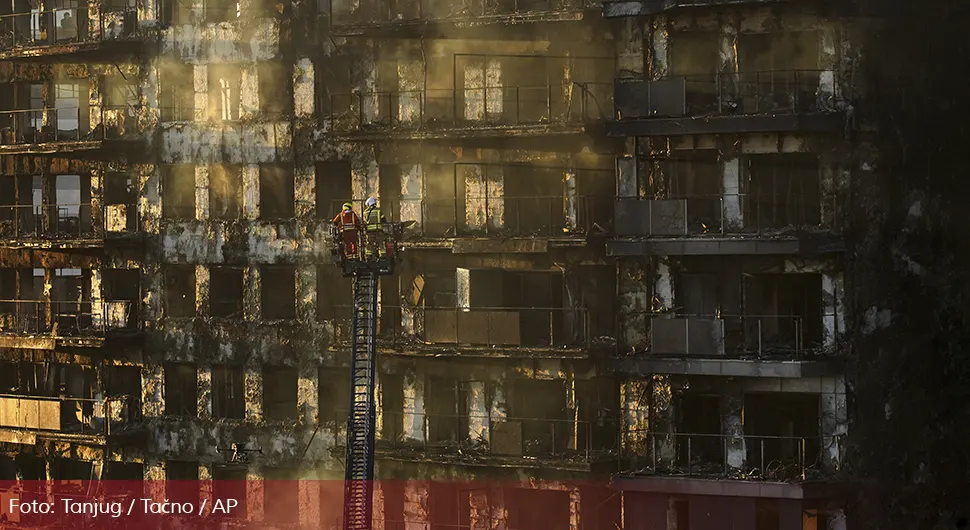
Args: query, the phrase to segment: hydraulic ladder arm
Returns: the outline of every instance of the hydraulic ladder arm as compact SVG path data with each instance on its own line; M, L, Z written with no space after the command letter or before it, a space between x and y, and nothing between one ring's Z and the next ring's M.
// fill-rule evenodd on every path
M354 279L354 301L352 350L353 354L351 373L351 406L349 411L347 437L344 506L344 530L369 530L371 526L374 465L375 423L376 412L375 389L377 307L378 271L357 270Z

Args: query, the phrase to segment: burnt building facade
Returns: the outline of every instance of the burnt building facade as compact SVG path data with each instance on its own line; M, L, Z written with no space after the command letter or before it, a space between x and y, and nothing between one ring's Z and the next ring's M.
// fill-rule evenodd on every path
M283 524L336 525L340 514L325 499L339 493L349 391L351 286L330 256L327 225L342 203L376 197L390 221L412 220L397 275L381 279L380 294L376 525L464 528L706 528L727 518L746 528L845 528L844 500L831 481L840 471L848 419L840 357L845 354L844 213L853 169L847 137L856 50L844 20L796 3L677 6L646 1L603 4L586 0L358 1L283 2L142 0L115 5L96 0L68 7L42 2L4 6L0 52L0 308L2 480L144 479L149 480L249 480L239 518ZM531 480L531 487L442 488L442 482ZM259 451L243 462L226 458L234 444ZM265 489L259 479L292 481Z

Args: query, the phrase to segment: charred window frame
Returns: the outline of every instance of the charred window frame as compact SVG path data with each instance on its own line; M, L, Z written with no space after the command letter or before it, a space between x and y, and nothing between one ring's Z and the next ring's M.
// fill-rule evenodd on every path
M242 316L243 308L244 272L242 268L230 267L211 267L209 271L210 275L210 283L209 308L210 316L218 318L238 318Z
M295 267L289 266L265 266L260 268L261 286L261 304L263 320L287 320L296 318L296 296Z
M317 103L316 107L320 117L328 117L350 111L352 107L352 96L350 95L352 86L351 75L353 61L351 57L337 54L328 58L324 61L315 62L316 69L315 96Z
M240 420L245 419L245 399L244 384L245 374L242 366L232 365L213 365L211 371L212 395L212 413L214 418L221 419L235 419Z
M238 166L215 165L209 167L209 213L211 219L240 219L242 215L242 169Z
M318 218L330 220L340 211L342 202L352 199L352 170L350 162L345 160L331 160L315 164L315 185L316 213Z
M261 220L272 220L289 219L295 216L294 176L292 166L276 165L261 165L259 169L260 215Z
M165 414L170 416L189 417L197 417L198 405L198 394L197 365L189 363L167 363L164 368Z
M165 122L176 121L192 121L194 117L194 103L195 99L194 78L194 65L172 61L163 63L160 67L159 77L160 93L161 121ZM173 2L187 2L190 0L169 0Z
M162 216L167 219L190 220L196 218L196 198L195 167L187 164L161 165L162 179Z
M239 64L209 64L208 69L208 109L211 119L217 121L234 121L240 119L240 105L241 99L240 94L242 75L242 70Z
M263 369L263 383L264 387L263 398L263 416L270 421L294 421L298 419L298 386L299 374L297 369L293 367L265 365Z
M189 24L193 22L192 9L192 0L163 0L162 5L161 22L166 25L170 26L175 25Z
M165 462L166 482L166 496L174 502L184 503L189 502L194 504L198 502L199 498L198 492L194 484L188 482L194 482L199 480L199 463L194 461L184 461L170 460Z
M218 465L213 467L212 478L212 488L214 499L234 499L239 503L230 512L222 516L226 519L245 520L248 514L247 503L247 471L236 466L228 466Z
M204 0L205 23L220 23L229 22L238 19L241 15L239 0Z
M169 318L190 318L196 316L196 282L195 267L191 265L168 265L164 271L164 289L165 315Z
M328 366L319 368L318 389L318 414L320 423L338 423L345 422L349 411L350 403L350 367L341 367Z
M261 115L265 118L276 119L292 115L293 93L293 69L285 66L281 61L262 61L257 63L257 73L259 96L259 107Z

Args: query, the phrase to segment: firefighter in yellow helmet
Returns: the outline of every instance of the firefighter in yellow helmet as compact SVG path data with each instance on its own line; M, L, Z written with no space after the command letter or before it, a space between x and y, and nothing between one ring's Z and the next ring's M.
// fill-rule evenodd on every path
M365 256L370 259L376 255L381 258L385 253L385 242L384 225L387 221L377 204L377 200L372 196L366 200L363 216L363 221L366 231L367 243L365 249Z

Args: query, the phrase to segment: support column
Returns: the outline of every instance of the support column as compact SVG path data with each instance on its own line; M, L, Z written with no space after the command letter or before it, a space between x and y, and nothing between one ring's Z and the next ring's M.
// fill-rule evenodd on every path
M250 119L258 114L259 110L259 94L258 71L254 63L245 64L240 67L239 108L238 119Z
M297 118L309 118L314 115L315 107L315 70L313 60L307 57L297 58L294 66L293 77L294 105L294 113Z
M199 419L210 419L212 416L212 374L211 367L207 366L199 366L197 372L197 397L198 407L197 411Z
M207 220L209 217L209 175L207 166L195 166L195 195L196 219L201 220Z
M726 472L731 473L738 471L743 468L746 456L746 447L744 437L743 414L743 394L732 392L721 396L720 410L721 414L721 434L725 436L723 447L726 465Z
M257 266L244 268L243 295L243 307L244 319L251 322L260 320L261 316L260 298L261 286L260 270Z
M619 335L621 347L628 349L641 349L646 347L647 341L647 319L650 313L648 282L650 277L645 259L626 258L619 260L618 281L619 298L618 302L619 312Z
M424 395L424 381L420 374L409 371L404 378L403 432L406 440L425 441L426 437L426 429Z
M651 17L650 25L650 30L651 50L649 80L659 80L665 78L668 72L668 25L666 15L661 14Z
M141 384L142 392L141 398L142 408L142 415L146 418L161 418L164 414L165 410L163 388L164 390L164 370L162 365L145 365L141 368L142 386Z
M255 366L247 366L244 374L245 414L246 420L252 422L258 422L262 420L263 414L262 408L263 394L263 380L260 368Z
M622 17L620 27L620 33L616 46L618 77L624 79L642 79L644 72L644 42L643 31L641 26L642 18L638 17Z
M166 473L165 468L162 462L153 462L151 463L145 462L144 469L145 497L151 499L156 502L163 502L166 498Z
M675 435L675 415L672 388L669 375L654 375L651 386L653 408L650 412L650 430L653 435L652 441L653 449L657 466L661 468L671 466L676 459L677 439Z
M210 275L208 267L204 265L195 265L195 289L196 315L202 317L209 316L210 280Z
M295 268L296 294L296 315L298 320L308 324L316 321L317 295L317 270L315 266L303 266Z
M404 527L408 530L430 530L429 517L429 487L428 483L421 481L410 480L405 482L404 503Z
M723 191L722 208L722 229L734 229L744 227L744 223L741 196L741 159L737 156L722 160L722 187Z
M260 199L259 165L247 165L242 168L243 219L254 220L259 218L260 212L260 207L259 203Z
M246 478L246 519L251 522L262 522L264 514L264 489L261 474L256 470L251 468L247 471Z
M158 165L151 170L135 176L138 185L137 200L138 217L141 224L140 229L149 234L157 234L159 230L159 224L162 214L161 183L161 170Z
M299 369L298 391L297 399L298 409L306 425L311 425L316 422L319 411L319 372L317 364L302 363Z
M821 427L823 468L827 473L834 473L841 469L841 462L843 454L845 436L847 432L848 422L847 404L844 378L840 376L825 377L822 382L823 390L821 395L822 411Z
M572 169L567 169L564 174L565 217L564 224L564 228L567 233L575 232L578 227L580 210L584 205L579 203L585 199L578 196L578 184L576 172ZM556 212L554 205L550 205L551 211Z
M844 286L843 275L840 271L836 273L823 273L822 278L823 320L824 335L823 342L825 348L835 350L838 338L845 328L844 318L842 308L844 307L843 302Z
M419 164L402 167L401 180L401 202L397 209L397 215L400 220L416 220L416 229L419 231L424 228L425 221L422 214L423 210L422 206L423 194L423 167ZM391 207L395 205L388 205L384 208Z
M471 440L481 440L484 444L488 444L490 440L489 418L490 410L489 404L487 398L487 391L485 382L480 381L466 383L467 393L466 399L468 410L468 435Z
M208 98L208 73L206 64L196 64L193 69L194 107L194 121L203 121L207 118ZM201 0L193 0L193 5L194 11L197 10L197 16L201 18L204 14L204 9Z
M294 168L294 182L295 212L297 217L302 219L315 218L316 210L316 173L313 165L299 165Z

